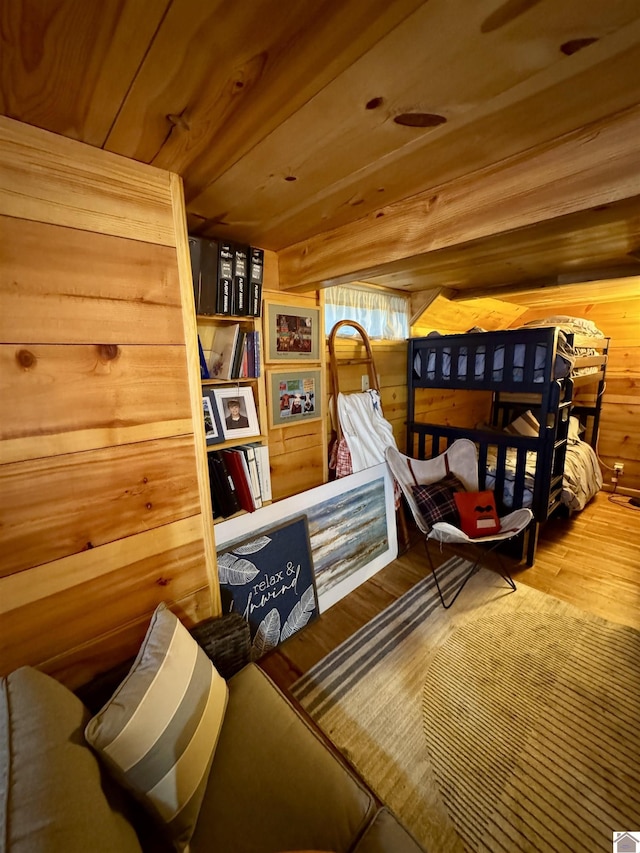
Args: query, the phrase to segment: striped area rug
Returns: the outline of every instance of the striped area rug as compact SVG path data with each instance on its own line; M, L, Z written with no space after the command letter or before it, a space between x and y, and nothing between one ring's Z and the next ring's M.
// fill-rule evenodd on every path
M640 633L591 615L522 585L512 594L499 577L482 569L469 583L450 612L442 610L431 577L425 579L319 663L293 686L292 693L431 853L468 850L489 853L528 851L611 851L613 831L638 829L640 822ZM452 559L442 570L448 587L465 571L465 564Z

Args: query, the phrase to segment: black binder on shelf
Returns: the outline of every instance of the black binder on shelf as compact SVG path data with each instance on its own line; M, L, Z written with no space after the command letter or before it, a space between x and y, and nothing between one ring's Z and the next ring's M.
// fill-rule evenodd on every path
M233 244L234 252L232 303L231 311L234 315L243 316L247 316L249 312L248 295L249 297L248 278L249 256L249 246L238 243Z
M235 255L233 245L230 241L223 241L219 241L218 262L217 295L217 308L216 313L221 314L231 314L232 304L233 271L234 259Z
M208 453L208 464L210 475L210 485L213 503L219 510L219 514L225 518L232 515L241 509L235 485L227 469L222 451L213 451Z
M261 306L264 268L264 250L250 246L249 253L249 274L248 272L249 284L248 315L256 317L261 317Z
M195 309L196 314L200 313L200 276L202 239L194 236L188 236L188 241L190 257Z
M217 313L218 266L218 241L214 239L202 239L200 265L200 295L197 313L203 315L212 315Z

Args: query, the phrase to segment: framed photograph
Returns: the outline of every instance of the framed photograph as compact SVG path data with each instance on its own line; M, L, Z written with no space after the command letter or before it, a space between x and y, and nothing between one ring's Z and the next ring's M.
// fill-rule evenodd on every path
M252 389L248 387L226 387L214 389L215 398L225 440L232 440L261 435Z
M202 399L206 442L207 446L223 442L225 440L216 401L214 396L213 389L203 389L203 394Z
M300 630L319 615L318 599L316 590L307 519L303 514L258 531L246 533L238 539L227 543L217 551L217 562L223 612L237 612L249 623L252 646L252 659L256 660Z
M316 308L304 308L268 303L264 320L265 336L265 362L287 361L320 361L320 311Z
M322 398L320 385L321 375L321 369L307 370L290 369L285 371L268 371L267 385L268 391L270 428L284 427L302 421L312 421L320 418Z

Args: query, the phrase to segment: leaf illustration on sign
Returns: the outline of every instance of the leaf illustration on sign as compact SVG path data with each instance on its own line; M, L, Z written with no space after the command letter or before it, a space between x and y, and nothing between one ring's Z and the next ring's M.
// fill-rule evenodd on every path
M280 636L280 614L275 607L267 614L258 627L254 639L252 647L252 659L257 660L264 654L278 645Z
M220 583L232 585L243 585L248 583L255 579L260 570L251 562L237 557L229 552L218 556L218 574Z
M235 553L241 555L247 555L256 553L264 548L272 541L270 537L262 536L233 548Z
M309 586L302 595L300 600L292 609L282 629L281 633L280 642L284 641L302 628L305 627L312 615L316 606L313 586Z

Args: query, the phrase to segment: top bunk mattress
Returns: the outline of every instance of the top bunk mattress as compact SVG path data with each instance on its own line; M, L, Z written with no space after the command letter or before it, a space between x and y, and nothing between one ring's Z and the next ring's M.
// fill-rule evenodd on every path
M536 390L545 384L574 374L576 354L573 344L574 334L602 337L598 329L569 323L567 317L539 320L517 329L493 332L477 329L464 334L440 335L436 332L410 341L410 381L416 387L453 387L513 391ZM596 372L598 368L590 367L585 370ZM567 321L560 326L559 319Z

